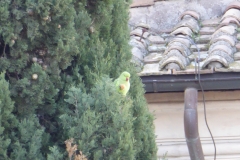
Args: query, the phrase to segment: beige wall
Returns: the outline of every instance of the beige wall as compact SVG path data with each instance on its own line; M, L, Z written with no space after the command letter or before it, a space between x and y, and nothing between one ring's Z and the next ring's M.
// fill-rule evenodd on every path
M154 94L146 94L146 98L149 104L149 108L154 114L156 118L155 123L155 131L157 136L156 140L158 147L158 156L160 157L167 152L167 156L168 160L175 160L179 159L188 160L189 158L188 150L186 145L185 138L183 121L184 107L183 97L183 93L158 93ZM215 140L217 149L217 159L225 160L240 159L240 91L235 91L233 92L206 92L206 96L207 120ZM205 155L205 159L213 159L214 150L211 138L206 126L204 119L203 104L201 100L201 94L199 93L198 113L199 127L199 134L201 138L203 149Z

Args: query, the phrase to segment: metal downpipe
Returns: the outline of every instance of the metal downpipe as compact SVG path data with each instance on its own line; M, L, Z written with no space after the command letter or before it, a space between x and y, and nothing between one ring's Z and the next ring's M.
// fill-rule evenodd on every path
M184 94L184 101L185 105L184 112L184 125L185 135L189 153L191 160L204 160L204 156L200 139L198 129L198 121L197 106L198 94L197 89L193 88L186 88Z

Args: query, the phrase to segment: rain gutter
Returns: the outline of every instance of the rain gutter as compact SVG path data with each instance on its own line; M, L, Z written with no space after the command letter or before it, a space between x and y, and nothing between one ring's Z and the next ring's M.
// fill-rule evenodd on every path
M198 80L198 75L194 74L186 74L184 75L159 75L141 76L142 82L145 86L145 89L146 93L159 92L172 92L183 91L187 88L192 87L190 88L195 88L200 91L200 88ZM201 73L200 79L204 90L229 90L240 89L240 72L218 72L220 73L202 74Z

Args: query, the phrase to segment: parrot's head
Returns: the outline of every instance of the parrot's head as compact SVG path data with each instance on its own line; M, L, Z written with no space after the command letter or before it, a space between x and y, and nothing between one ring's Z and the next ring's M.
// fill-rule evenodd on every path
M120 78L125 81L129 81L130 77L130 73L126 71L125 71L121 74Z

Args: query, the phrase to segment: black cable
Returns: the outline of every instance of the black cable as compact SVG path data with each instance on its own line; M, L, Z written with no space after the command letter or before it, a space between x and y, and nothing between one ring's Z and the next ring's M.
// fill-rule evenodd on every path
M211 136L214 147L214 160L216 160L216 146L215 141L214 139L211 131L207 121L206 109L205 98L205 94L204 90L202 86L200 75L200 66L199 62L200 58L200 54L199 49L195 43L194 43L198 51L198 58L197 62L198 66L198 74L197 72L198 76L198 82L200 86L202 92L202 96L204 107L204 113L205 123Z

